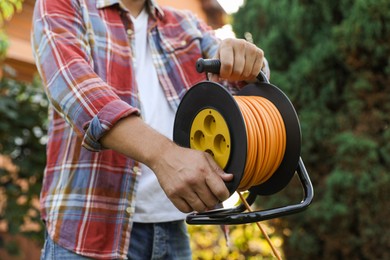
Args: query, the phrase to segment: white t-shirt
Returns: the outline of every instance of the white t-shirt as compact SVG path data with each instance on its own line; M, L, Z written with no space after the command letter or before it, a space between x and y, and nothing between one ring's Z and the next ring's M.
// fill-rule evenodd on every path
M172 139L175 111L169 104L161 86L158 80L157 73L154 66L150 48L148 48L147 31L148 15L145 9L135 18L131 17L134 25L135 41L135 61L134 63L139 96L141 103L141 114L145 122L162 134ZM141 165L141 174L139 177L139 182L136 196L134 221L146 223L157 222L164 222L185 219L186 215L178 210L167 197L160 186L156 177L152 170L145 165Z

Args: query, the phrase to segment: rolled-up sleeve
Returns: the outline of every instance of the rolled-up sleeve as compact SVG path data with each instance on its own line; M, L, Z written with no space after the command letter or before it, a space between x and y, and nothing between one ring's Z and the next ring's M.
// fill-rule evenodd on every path
M47 95L52 106L70 125L75 132L83 141L83 146L89 150L98 151L102 148L98 140L113 127L118 120L131 114L139 114L139 110L121 99L115 92L94 70L94 60L92 59L90 42L87 27L91 25L82 18L82 7L75 1L70 0L62 1L51 1L37 0L33 19L32 42L34 55L39 73L43 81Z

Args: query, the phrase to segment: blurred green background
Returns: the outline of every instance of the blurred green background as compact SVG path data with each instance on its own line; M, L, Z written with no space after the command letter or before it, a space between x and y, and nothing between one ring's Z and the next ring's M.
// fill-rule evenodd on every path
M230 17L236 36L253 42L264 50L271 69L271 82L285 92L296 108L302 128L302 156L314 185L315 198L309 209L301 213L268 221L264 225L273 242L285 259L390 259L390 52L390 0L332 0L328 1L312 0L247 0L237 13ZM47 102L39 79L30 84L3 77L0 82L0 149L3 165L0 169L0 226L6 230L8 235L23 235L40 248L43 237L37 204L45 159ZM189 226L195 259L273 259L271 250L254 224L230 226L230 247L226 246L221 229L217 226ZM302 196L302 190L294 179L284 190L275 195L259 198L254 208L263 209L299 202ZM10 20L15 11L22 8L21 0L0 0L0 21ZM11 239L5 239L0 232L0 248L16 258L22 254L17 243ZM0 31L0 59L4 59L7 48L7 35Z

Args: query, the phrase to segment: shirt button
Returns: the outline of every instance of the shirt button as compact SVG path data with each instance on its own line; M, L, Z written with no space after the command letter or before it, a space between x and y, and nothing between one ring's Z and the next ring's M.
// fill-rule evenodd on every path
M126 210L127 213L130 214L132 213L132 207L127 207Z
M184 40L183 41L182 40L180 44L182 45L180 46L184 46L188 43Z
M133 31L131 29L127 29L126 31L128 35L131 35Z
M133 173L137 175L140 175L140 168L136 166L134 166L133 169Z

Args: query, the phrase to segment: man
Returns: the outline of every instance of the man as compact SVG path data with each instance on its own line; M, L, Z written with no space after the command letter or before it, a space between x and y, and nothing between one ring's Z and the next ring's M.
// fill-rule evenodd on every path
M173 119L177 107L186 90L206 77L194 71L197 58L220 58L222 66L219 76L213 75L212 79L217 81L220 77L230 81L253 80L263 66L263 52L254 45L244 41L231 39L219 42L210 28L190 13L159 7L151 0L37 0L34 15L32 39L37 66L51 104L47 162L41 195L41 213L47 229L46 241L42 253L42 259L191 259L191 253L183 220L184 214L193 211L204 212L229 197L224 181L232 180L233 175L223 172L207 153L180 147L171 141Z

